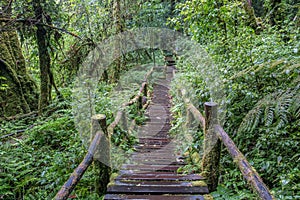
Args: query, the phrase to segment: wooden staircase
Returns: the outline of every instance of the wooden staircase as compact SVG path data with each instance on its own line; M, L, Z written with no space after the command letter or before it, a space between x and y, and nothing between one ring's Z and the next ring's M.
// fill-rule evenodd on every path
M171 105L170 98L168 93L171 79L172 79L174 67L168 65L166 72L166 78L159 80L153 87L153 93L152 102L145 113L149 116L149 120L139 129L138 134L139 141L135 148L136 151L132 154L128 163L123 165L118 176L109 185L104 199L131 199L172 200L177 200L181 199L192 200L204 200L205 194L209 193L207 186L204 181L204 178L197 174L188 174L186 175L177 173L177 169L185 165L184 159L176 151L176 144L169 135L171 115L169 110ZM207 197L212 198L208 195Z

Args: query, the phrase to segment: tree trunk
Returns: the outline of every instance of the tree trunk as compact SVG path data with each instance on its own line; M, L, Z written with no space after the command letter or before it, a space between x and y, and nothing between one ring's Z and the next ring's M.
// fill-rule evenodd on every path
M121 42L117 36L115 40L114 57L115 61L114 61L110 79L110 82L116 82L119 78L121 71L122 66L121 53ZM117 35L123 31L123 27L121 15L121 2L120 0L116 0L114 1L113 10L113 14L115 30L115 35Z
M0 26L0 89L0 116L10 116L23 113L27 113L37 108L37 100L36 86L35 84L28 74L25 64L25 60L23 56L19 41L18 36L15 30L3 31L5 26L5 29L7 29L6 23L1 23ZM7 1L3 4L1 12L0 17L4 17L9 18L11 14L11 1Z
M49 44L47 31L44 26L40 25L37 25L36 36L38 46L39 56L40 78L41 81L40 86L39 110L40 115L43 111L49 104L51 100L51 83L50 74L51 76L50 67L50 63L51 61L50 56L48 50ZM37 20L42 22L44 17L43 16L43 9L41 5L41 1L39 0L34 0L33 2L33 6L35 14L35 16Z
M257 34L259 34L261 27L261 26L257 21L254 10L252 6L252 1L250 0L243 0L243 3L244 9L246 12L248 16L247 25L254 29Z
M279 8L280 8L281 0L271 0L270 3L270 24L273 26L278 25L283 21L282 17L282 13L280 13Z

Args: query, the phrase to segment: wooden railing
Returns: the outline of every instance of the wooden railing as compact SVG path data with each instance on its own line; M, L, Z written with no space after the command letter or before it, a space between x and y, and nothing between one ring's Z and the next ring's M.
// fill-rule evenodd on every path
M247 182L251 187L255 193L257 193L260 199L267 200L271 200L275 199L274 197L259 175L256 171L249 163L245 157L240 151L222 127L218 122L217 109L217 104L213 102L207 102L204 104L205 118L201 113L191 102L186 96L187 92L183 89L179 89L179 93L182 97L186 107L187 115L187 120L191 120L191 117L199 122L204 131L204 141L203 150L204 154L202 160L202 175L205 177L210 191L215 191L218 185L219 175L219 168L221 149L221 143L223 143L227 149L233 160L236 163Z
M95 184L95 188L97 193L101 194L101 191L105 190L107 185L109 182L109 178L111 171L109 163L110 163L110 139L113 134L115 128L119 123L124 116L125 118L125 107L129 106L137 102L139 109L145 108L148 104L143 104L143 96L147 96L148 90L147 91L148 80L152 73L155 68L151 68L151 69L145 76L142 84L136 96L128 102L124 103L121 107L117 113L113 122L107 127L106 120L106 115L100 114L93 116L91 120L92 122L92 133L91 142L87 153L82 161L70 176L69 178L61 188L58 192L55 197L56 200L66 200L69 196L80 180L89 166L94 162L94 166L96 170L99 175L96 179ZM107 161L105 164L95 159L94 160L95 153L99 150L98 154L104 157L103 160Z

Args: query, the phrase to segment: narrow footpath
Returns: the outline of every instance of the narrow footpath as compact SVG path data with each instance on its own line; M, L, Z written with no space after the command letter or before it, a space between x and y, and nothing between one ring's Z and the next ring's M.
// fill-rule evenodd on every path
M166 72L166 77L159 80L153 85L153 94L150 105L147 109L146 114L149 118L145 124L139 128L138 133L139 142L135 147L135 151L128 162L122 166L118 176L109 184L107 192L104 199L124 199L175 200L205 200L203 195L209 193L204 178L197 174L190 174L186 175L177 173L177 169L185 165L184 160L176 152L176 143L169 135L171 115L170 114L170 107L171 105L169 93L170 83L173 77L174 66L168 66Z

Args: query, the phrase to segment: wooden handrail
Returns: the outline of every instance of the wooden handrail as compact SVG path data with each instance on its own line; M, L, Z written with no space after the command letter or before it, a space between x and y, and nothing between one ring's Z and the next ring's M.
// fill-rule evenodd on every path
M199 121L202 128L204 129L205 127L205 119L199 110L191 103L190 99L186 97L187 95L187 93L185 89L179 89L180 94L183 98L183 100L186 106L187 111L191 113L193 116L195 120L196 118L198 122Z
M92 117L92 125L93 123L92 131L92 135L96 135L90 140L92 140L87 153L82 161L79 165L70 176L69 178L62 187L56 195L54 200L63 200L68 199L68 197L71 193L87 169L91 164L95 160L95 165L101 172L105 173L104 177L107 177L107 173L111 173L109 167L102 163L93 159L95 155L96 150L102 140L105 146L110 146L110 137L113 133L115 127L117 126L124 114L124 108L133 104L138 103L142 105L141 98L143 95L147 96L147 83L149 76L153 73L154 68L152 67L150 71L145 75L143 82L136 96L128 102L122 104L121 109L118 111L114 121L109 125L111 126L106 127L106 119L105 115L96 115ZM110 160L110 156L109 153L104 153L109 157L104 160ZM94 125L100 124L100 128L98 127L94 127ZM96 183L96 187L101 187L99 183ZM107 180L103 183L106 184ZM108 151L105 148L104 151ZM139 106L140 108L144 106Z
M102 131L98 131L95 136L90 146L86 155L82 161L79 165L74 171L69 178L62 187L56 195L55 198L57 200L66 200L77 184L87 169L90 165L92 163L94 154L98 146L103 135L104 135Z
M216 126L215 124L215 129L218 134L219 138L220 138L230 154L234 161L238 166L243 175L243 176L251 186L253 190L257 192L260 198L266 200L271 200L275 199L271 194L267 186L266 186L261 178L254 168L251 166L245 157L236 146L235 144L221 126L217 124Z
M139 90L137 95L128 102L122 104L121 108L119 110L116 115L115 119L108 127L108 132L110 136L113 135L113 131L120 121L125 113L124 112L125 107L126 107L138 102L140 105L137 107L141 108L142 106L142 95L147 96L147 90L148 80L149 76L153 73L154 68L152 67L149 72L145 75L143 82Z
M245 157L236 146L232 140L224 130L221 125L219 125L217 120L217 116L211 115L211 112L216 112L216 110L212 111L217 104L210 102L205 104L205 108L206 116L204 117L201 113L191 102L186 96L186 92L184 89L180 89L180 95L182 95L187 111L193 115L194 119L198 121L202 127L204 131L204 155L202 160L202 164L204 163L202 170L205 172L202 174L206 177L209 182L208 184L211 188L210 187L210 191L215 191L217 186L219 177L218 170L220 160L219 156L221 149L219 145L219 140L223 143L227 149L230 155L239 168L243 176L251 187L254 192L258 194L259 198L265 200L274 200L275 198L270 191L254 168L251 166ZM207 145L212 145L208 148ZM217 159L213 162L212 159ZM216 153L217 150L219 153Z

